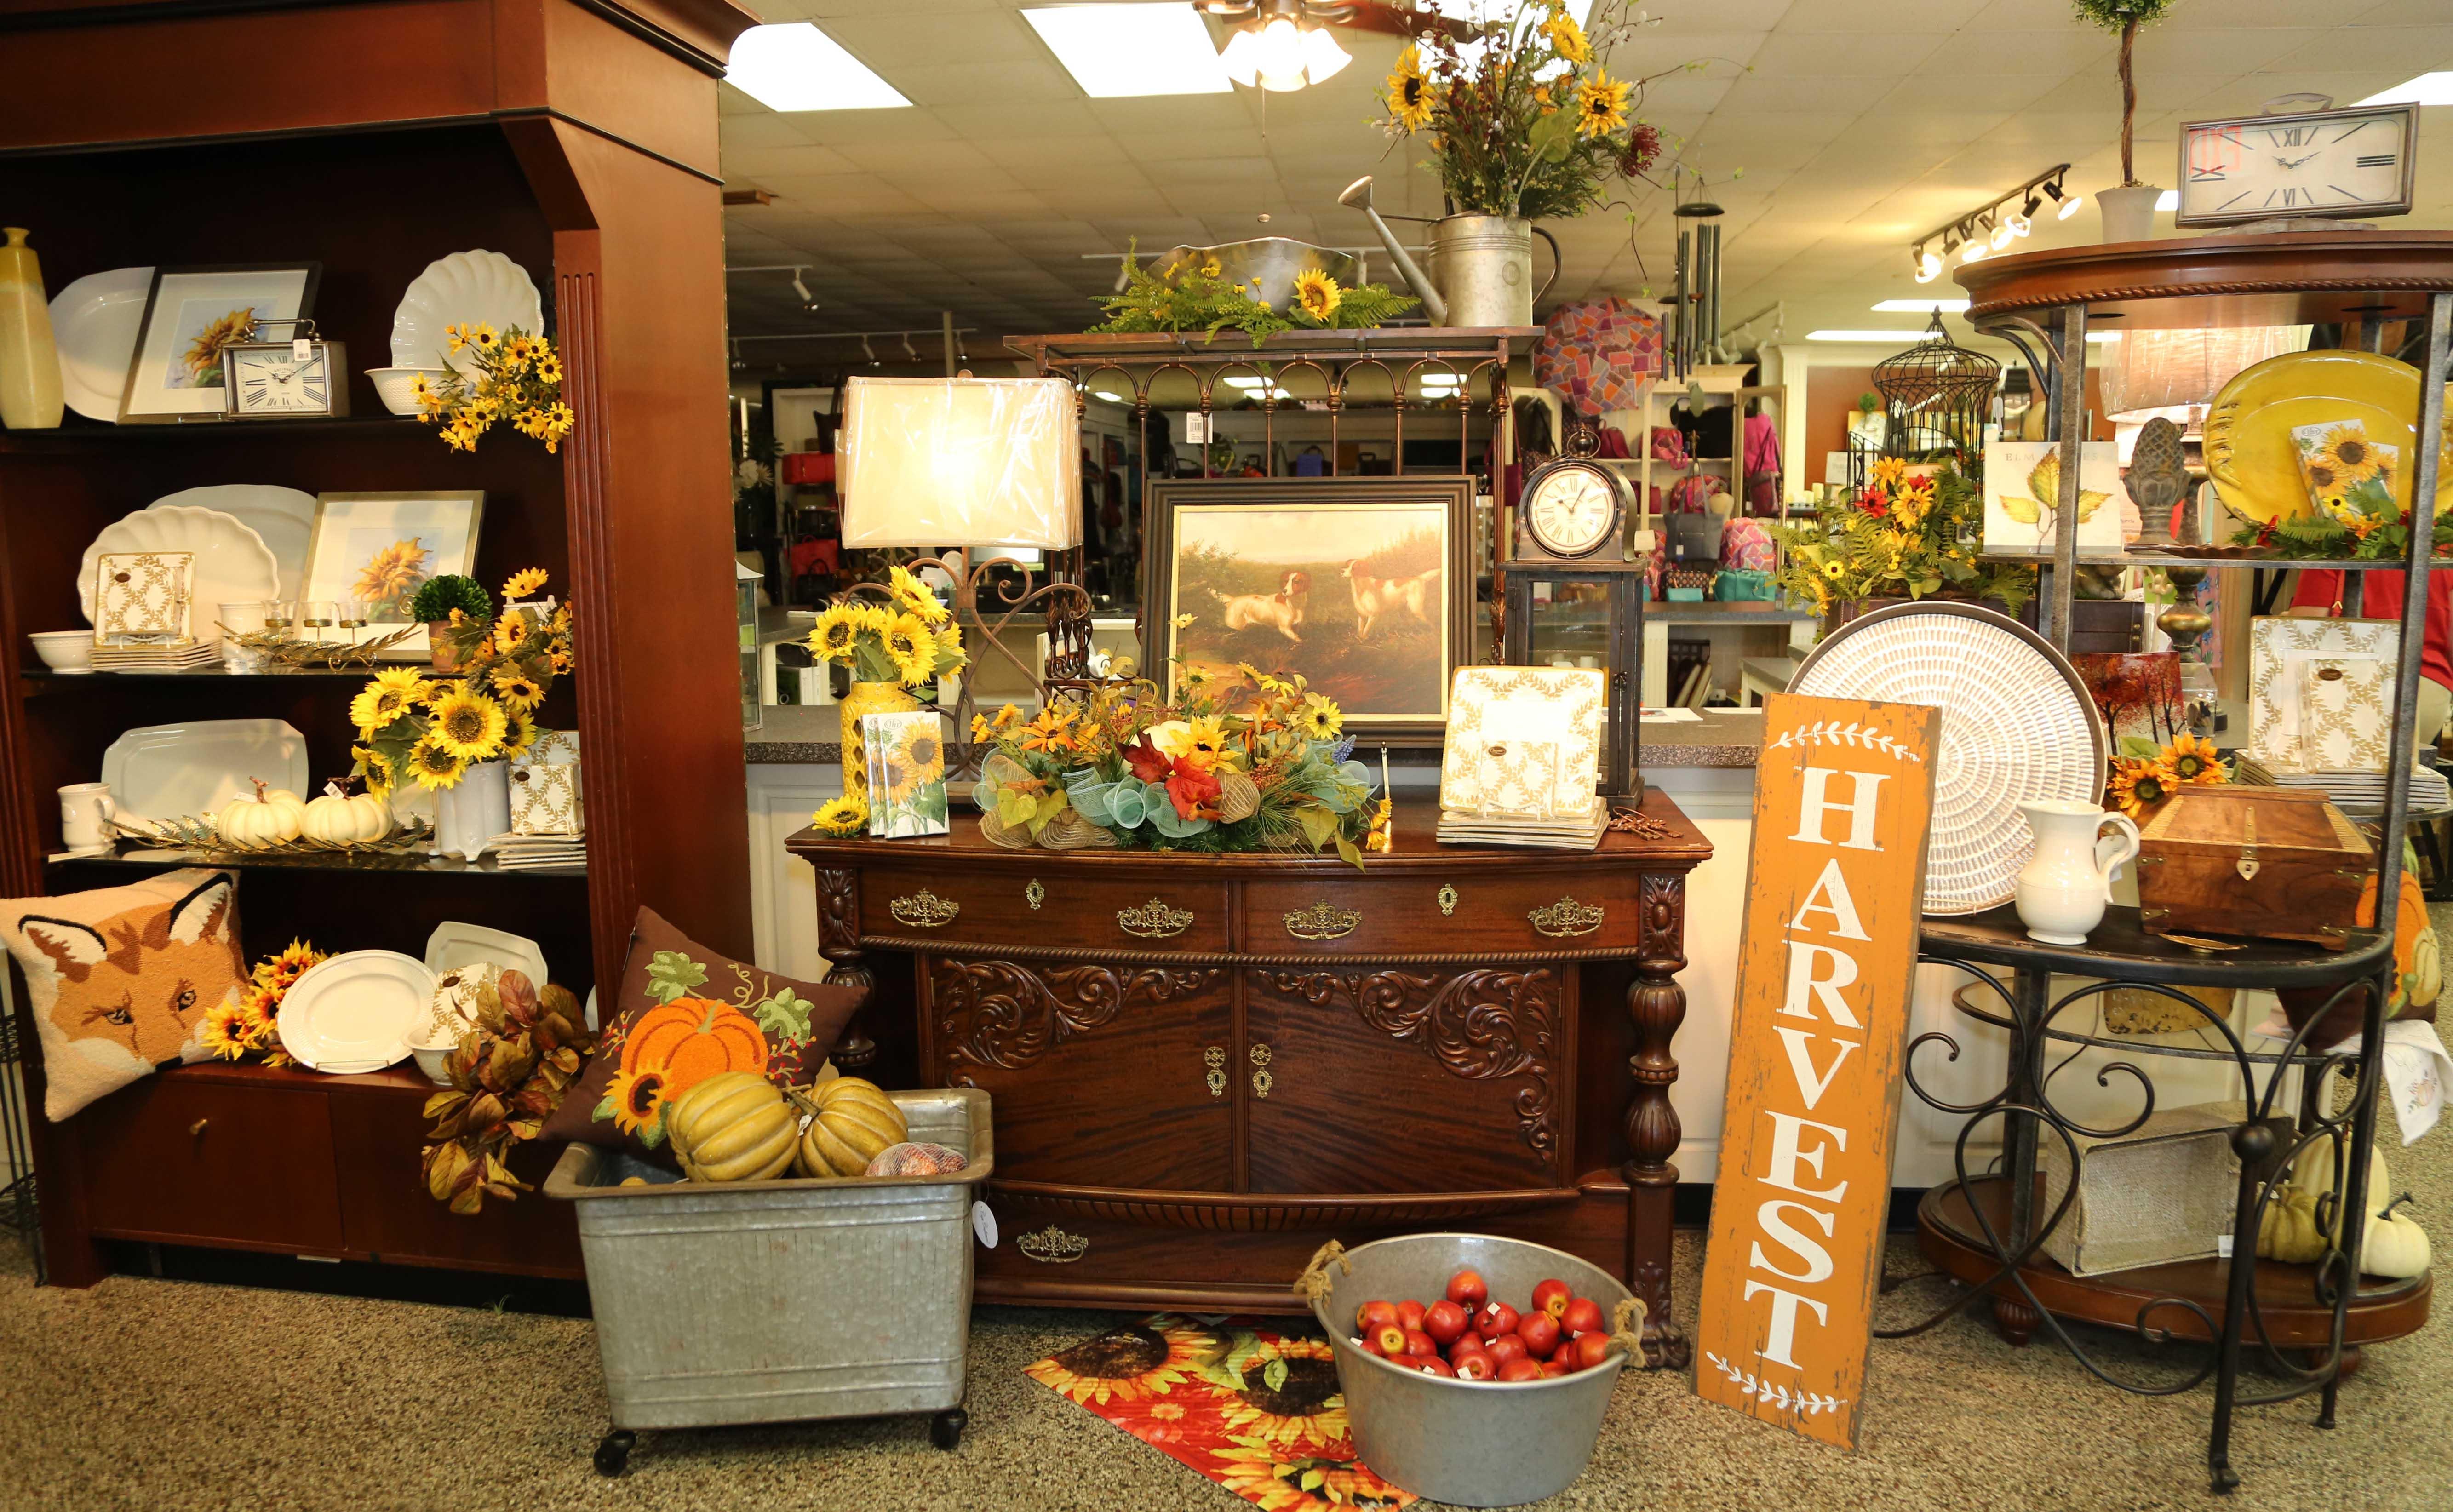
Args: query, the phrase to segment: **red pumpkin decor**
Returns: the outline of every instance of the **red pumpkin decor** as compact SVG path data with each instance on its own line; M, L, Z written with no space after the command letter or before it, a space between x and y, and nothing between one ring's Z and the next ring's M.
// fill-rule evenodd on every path
M663 1099L669 1103L708 1077L722 1071L741 1071L764 1077L769 1051L765 1034L756 1023L733 1005L707 999L683 997L650 1009L634 1023L622 1046L621 1070L632 1074L644 1067L662 1066L664 1074Z

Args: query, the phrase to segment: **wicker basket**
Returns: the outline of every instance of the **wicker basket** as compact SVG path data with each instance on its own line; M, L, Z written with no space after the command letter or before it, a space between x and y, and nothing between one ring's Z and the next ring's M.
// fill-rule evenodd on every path
M2215 1257L2233 1225L2240 1167L2228 1136L2245 1116L2236 1100L2170 1109L2151 1115L2138 1129L2113 1140L2072 1134L2082 1157L2079 1193L2067 1213L2044 1240L2044 1252L2076 1276L2092 1276L2144 1266ZM2058 1205L2072 1181L2068 1152L2060 1138L2039 1129L2038 1162L2045 1185L2040 1219Z

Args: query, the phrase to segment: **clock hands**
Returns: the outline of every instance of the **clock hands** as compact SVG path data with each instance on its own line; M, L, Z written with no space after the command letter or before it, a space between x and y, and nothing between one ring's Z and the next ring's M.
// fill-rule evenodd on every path
M2285 159L2278 155L2275 160L2282 168L2287 170L2295 169L2322 154L2318 152L2312 152L2296 159Z

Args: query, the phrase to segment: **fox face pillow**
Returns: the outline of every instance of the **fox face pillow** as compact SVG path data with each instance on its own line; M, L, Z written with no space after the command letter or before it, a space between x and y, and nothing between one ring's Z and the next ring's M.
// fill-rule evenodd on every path
M94 1100L167 1066L206 1059L197 1032L209 1011L243 993L248 977L237 928L234 874L208 869L179 869L122 886L62 896L0 902L0 939L23 972L44 1056L49 1119L65 1120Z

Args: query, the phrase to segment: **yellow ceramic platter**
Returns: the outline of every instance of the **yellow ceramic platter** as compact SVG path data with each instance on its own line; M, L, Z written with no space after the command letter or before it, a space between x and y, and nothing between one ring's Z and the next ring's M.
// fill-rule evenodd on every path
M2372 439L2399 448L2403 464L2396 471L2396 497L2406 507L2410 496L2409 463L2414 457L2420 373L2412 366L2383 355L2354 350L2314 350L2281 354L2243 369L2216 394L2204 425L2204 453L2208 473L2225 506L2244 519L2258 525L2309 513L2312 507L2294 444L2293 427L2359 419ZM2439 510L2453 505L2453 465L2440 470Z

